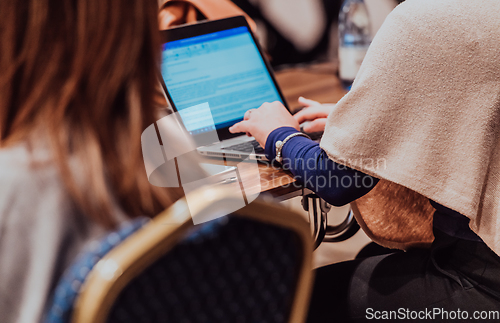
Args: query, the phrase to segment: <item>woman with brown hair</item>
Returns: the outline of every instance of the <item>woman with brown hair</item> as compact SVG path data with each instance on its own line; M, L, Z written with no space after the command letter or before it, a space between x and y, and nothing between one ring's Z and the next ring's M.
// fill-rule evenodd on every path
M0 5L0 275L0 315L2 322L38 322L57 279L79 251L90 241L125 219L139 215L151 216L168 206L181 195L179 191L156 188L149 184L141 154L141 132L156 120L154 98L160 54L156 0L131 0L126 3L116 0L1 0Z

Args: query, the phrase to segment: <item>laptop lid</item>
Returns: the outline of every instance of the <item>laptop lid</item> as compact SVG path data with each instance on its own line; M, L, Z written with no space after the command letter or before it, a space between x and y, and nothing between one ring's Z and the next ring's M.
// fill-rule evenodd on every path
M174 111L178 112L196 105L208 102L220 141L242 135L229 133L228 128L242 119L247 110L257 108L266 102L280 101L288 108L275 79L269 64L264 58L261 50L243 15L220 20L209 21L191 25L186 25L163 31L162 59L161 68L162 84ZM184 125L189 124L188 130L195 139L203 137L203 133L214 130L202 126L203 122L197 127L197 121L192 119L187 122L183 120ZM185 117L180 112L181 118L196 118L193 114Z

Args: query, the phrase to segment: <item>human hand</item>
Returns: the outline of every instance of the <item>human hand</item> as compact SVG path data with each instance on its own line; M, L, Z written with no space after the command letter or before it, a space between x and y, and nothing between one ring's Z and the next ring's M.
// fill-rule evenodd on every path
M304 98L305 97L299 97L298 102L305 106L302 110L295 114L294 117L297 121L300 124L307 121L312 121L304 126L304 131L308 133L312 133L317 132L324 131L328 115L335 105L336 104L322 104L318 102Z
M265 103L257 109L252 109L247 111L244 116L244 120L236 124L229 128L230 133L235 133L246 132L248 136L253 136L262 147L265 147L265 145L267 138L272 131L280 127L289 126L299 130L299 125L295 118L291 115L281 102L277 101L271 103Z

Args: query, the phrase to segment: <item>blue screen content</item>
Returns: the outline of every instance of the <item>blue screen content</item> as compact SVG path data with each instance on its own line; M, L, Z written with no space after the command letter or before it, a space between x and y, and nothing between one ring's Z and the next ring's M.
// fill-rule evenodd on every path
M272 79L247 27L239 27L227 30L166 43L163 47L161 70L163 79L174 104L179 111L208 101L216 129L224 128L242 120L245 112L250 109L257 108L265 102L282 101ZM196 134L211 130L206 128L206 123L200 119L199 128L191 119L189 132Z

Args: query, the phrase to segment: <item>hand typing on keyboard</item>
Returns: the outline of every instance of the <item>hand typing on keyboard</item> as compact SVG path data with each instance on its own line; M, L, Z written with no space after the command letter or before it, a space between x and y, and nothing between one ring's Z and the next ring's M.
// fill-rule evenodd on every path
M253 109L249 110L245 113L244 120L232 126L229 130L232 133L236 133L245 132L254 137L259 144L264 148L268 135L274 130L280 127L287 126L293 127L299 130L299 125L295 118L291 115L281 102L276 101L272 103L265 103L257 109Z
M318 102L301 97L297 100L305 107L294 115L294 117L300 125L305 122L309 122L303 125L303 131L307 133L320 133L324 131L328 116L330 112L335 106L335 104L322 104Z

